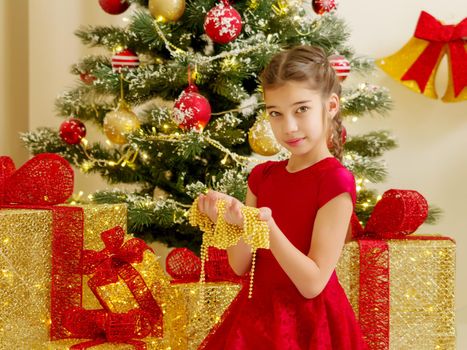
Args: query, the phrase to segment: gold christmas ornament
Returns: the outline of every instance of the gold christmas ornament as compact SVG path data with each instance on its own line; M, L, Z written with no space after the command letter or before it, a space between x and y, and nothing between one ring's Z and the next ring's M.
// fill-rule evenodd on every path
M260 248L269 249L269 228L266 222L259 219L259 209L243 205L241 210L244 220L244 226L243 230L240 226L230 224L226 222L224 217L226 210L226 202L223 200L217 200L218 215L216 225L211 221L208 216L198 210L198 203L199 199L197 197L189 210L188 215L190 225L197 226L204 232L201 250L201 267L200 282L204 285L205 277L205 272L204 268L208 255L208 247L215 247L220 249L224 249L236 245L241 238L252 247L252 264L250 272L249 295L250 299L252 295L256 255L256 250Z
M248 138L251 149L256 153L263 156L272 156L276 154L280 151L280 146L277 142L274 136L265 112L262 113L262 114L253 125L249 131Z
M163 20L174 21L178 20L183 14L185 10L185 0L149 0L148 7L151 14L156 20L162 18Z
M113 143L122 145L127 143L127 134L128 134L140 128L140 123L137 117L129 108L123 99L119 102L116 110L110 112L105 115L103 126L104 132L108 139Z

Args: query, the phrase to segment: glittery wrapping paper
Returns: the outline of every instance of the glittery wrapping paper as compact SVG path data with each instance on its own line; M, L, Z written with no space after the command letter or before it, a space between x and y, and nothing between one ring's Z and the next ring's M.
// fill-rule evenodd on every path
M48 211L22 210L0 210L0 349L30 349L31 343L39 343L48 339L49 311L51 262L50 258L52 214Z
M44 349L49 339L50 311L50 295L52 227L52 212L48 210L8 209L1 209L0 214L0 344L0 349ZM119 225L126 229L127 215L126 205L120 204L115 205L83 205L84 215L84 234L86 247L99 247L99 233L112 227ZM84 287L83 296L86 301L90 299ZM96 299L95 308L101 308ZM93 303L89 302L87 306Z
M437 349L449 350L455 348L455 315L454 308L455 264L455 243L450 240L402 240L388 240L389 246L390 290L390 322L389 349L412 349L416 350ZM359 247L357 242L350 242L345 245L344 250L336 270L340 281L358 318L359 292ZM376 348L372 343L369 349Z
M220 321L224 312L237 295L241 288L240 284L225 282L220 282L212 283L206 282L203 286L196 282L194 283L189 283L173 284L172 287L183 300L187 319L184 327L177 330L180 338L187 340L186 346L183 350L195 350L213 327L216 324ZM204 291L204 298L199 292Z

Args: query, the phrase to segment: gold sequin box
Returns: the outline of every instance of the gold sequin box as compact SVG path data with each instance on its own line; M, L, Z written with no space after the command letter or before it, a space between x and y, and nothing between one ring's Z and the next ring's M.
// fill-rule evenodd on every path
M52 250L52 212L47 210L31 210L1 209L0 214L0 349L65 349L80 341L72 340L49 341L50 311L50 286ZM126 231L127 209L125 204L113 205L84 205L84 249L99 250L104 247L99 233L118 225ZM141 273L152 276L145 280L158 301L163 298L168 303L161 306L164 312L170 311L170 305L177 304L171 301L171 294L164 294L169 283L165 277L160 281L162 271L158 262L153 254L145 252L144 261L136 268ZM120 290L114 297L111 291L101 291L109 294L116 312L125 312L132 307L132 299L128 298L120 286L110 286ZM83 280L83 307L87 309L102 308L86 284L87 276ZM170 335L168 331L163 340L147 339L148 349L164 349L163 343L170 343ZM120 347L111 343L99 347L116 349ZM167 312L171 316L180 318L179 323L185 321L173 312ZM170 320L164 314L164 323L171 324ZM181 345L171 349L182 349Z
M241 288L240 284L225 282L206 282L202 284L196 282L192 283L187 283L173 284L172 288L179 297L182 302L180 311L185 310L186 320L186 324L182 327L178 329L180 339L186 339L186 348L183 350L196 350L215 325L220 322L223 314L238 294Z
M389 240L390 298L389 349L394 350L404 349L419 350L435 349L446 350L455 349L455 243L449 239L443 240ZM358 318L359 288L359 247L357 242L350 242L345 245L344 250L336 270L340 281Z

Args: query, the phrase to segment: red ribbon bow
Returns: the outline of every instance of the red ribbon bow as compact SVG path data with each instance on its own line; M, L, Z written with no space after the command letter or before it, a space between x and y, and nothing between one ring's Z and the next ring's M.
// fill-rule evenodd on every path
M352 224L353 234L354 238L362 238L366 237L373 238L383 238L387 239L396 238L402 238L414 232L426 220L428 213L428 204L425 198L419 192L411 190L400 190L392 189L385 192L380 201L376 204L370 217L364 229L363 229L354 213Z
M71 196L73 189L74 173L69 163L59 155L50 153L43 153L32 158L17 170L11 158L6 156L0 157L0 204L41 205L51 205L63 203Z
M157 302L152 295L143 278L131 264L134 263L141 263L143 260L143 254L146 249L151 250L142 239L133 238L124 243L124 232L122 228L118 226L101 233L102 242L103 240L105 247L102 251L83 250L83 252L80 264L83 274L94 274L88 282L89 286L101 304L106 310L110 311L107 305L98 292L98 287L112 283L116 283L120 277L127 285L141 309L148 312L154 325L153 336L162 336L162 312Z
M166 269L168 274L175 279L171 283L186 283L199 281L201 268L201 261L199 257L195 255L192 251L186 248L174 248L168 255L166 259ZM238 283L243 279L236 275L231 268L228 262L227 254L225 250L212 247L208 247L208 258L205 264L206 281L212 282L227 281Z
M122 343L133 345L136 350L145 350L147 345L143 342L135 339L142 339L150 334L152 328L150 315L146 312L142 310L132 310L126 313L114 313L103 310L87 310L78 307L65 311L64 326L70 331L73 338L87 338L92 340L73 345L70 349L75 350L85 349L105 343L109 342Z
M448 45L450 52L449 56L452 72L452 76L455 96L457 97L467 84L467 54L464 48L464 43L467 37L467 17L456 25L444 25L435 18L426 12L422 11L414 34L417 38L429 41L429 44L419 57L402 77L401 80L415 80L423 93L425 88L434 68L435 68L444 45Z

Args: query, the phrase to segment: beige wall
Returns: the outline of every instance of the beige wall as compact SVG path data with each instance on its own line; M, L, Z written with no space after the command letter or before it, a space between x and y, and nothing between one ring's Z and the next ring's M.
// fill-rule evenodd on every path
M0 59L0 155L9 155L20 163L26 160L28 156L27 152L21 146L18 140L17 132L28 129L28 115L29 111L28 100L29 96L28 75L29 71L28 58L29 49L28 34L28 10L27 1L22 1L0 0L0 46L3 50Z
M69 73L70 65L89 52L72 33L82 24L121 25L123 16L109 16L99 8L97 0L0 0L0 36L3 52L0 58L0 154L12 155L18 163L22 163L27 156L20 146L16 135L18 131L44 126L58 127L62 120L55 117L53 103L55 96L74 84L74 79ZM388 166L389 176L386 183L376 186L381 193L388 188L415 189L425 195L430 202L444 208L445 214L437 226L422 226L419 233L441 233L455 238L458 244L457 277L457 299L458 321L467 330L467 219L465 212L467 188L464 184L467 176L467 102L448 104L416 94L378 70L369 81L388 87L394 100L395 108L387 118L367 117L353 124L349 122L347 126L350 134L379 129L390 129L398 140L400 147L384 156ZM412 36L420 11L425 10L446 23L457 23L467 15L467 2L463 0L439 1L405 0L385 1L354 0L340 2L339 13L348 23L353 33L351 42L358 53L374 57L382 57L394 53ZM87 193L106 185L97 177L86 177L77 172L76 191L83 190ZM442 62L437 78L438 94L443 95L447 80L446 62ZM94 140L99 137L91 131L88 139ZM359 80L354 77L348 83L354 82Z

